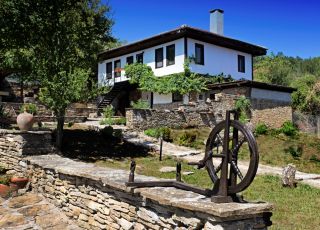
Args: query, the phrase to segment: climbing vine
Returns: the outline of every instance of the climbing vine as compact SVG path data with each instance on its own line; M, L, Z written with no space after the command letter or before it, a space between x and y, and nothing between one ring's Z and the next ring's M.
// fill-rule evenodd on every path
M183 95L188 94L191 92L202 92L207 90L207 84L212 83L223 82L232 80L231 76L226 77L222 74L216 76L206 75L197 74L192 72L189 67L190 62L187 58L184 64L184 72L171 74L169 75L158 77L155 76L150 66L146 65L147 64L136 63L125 66L125 70L126 76L130 78L130 83L132 84L137 83L142 91L156 92L160 94L177 93Z

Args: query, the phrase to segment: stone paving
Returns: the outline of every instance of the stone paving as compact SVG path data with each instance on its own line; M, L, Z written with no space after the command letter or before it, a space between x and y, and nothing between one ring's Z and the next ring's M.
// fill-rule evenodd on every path
M32 193L28 193L21 196L13 197L6 200L0 197L0 230L21 230L34 229L39 230L43 229L50 230L72 230L81 229L76 225L68 219L68 217L52 204L48 203L42 195Z

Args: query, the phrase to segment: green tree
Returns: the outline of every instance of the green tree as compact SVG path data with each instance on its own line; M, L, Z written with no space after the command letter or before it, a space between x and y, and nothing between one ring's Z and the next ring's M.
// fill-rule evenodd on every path
M106 5L102 5L99 0L82 0L78 1L70 0L41 1L35 0L27 0L23 1L15 0L0 0L0 56L2 63L6 63L5 53L14 53L15 50L21 54L26 53L23 57L30 66L30 76L33 81L37 81L40 86L40 100L52 110L57 119L57 135L56 146L61 149L65 113L67 106L71 103L78 101L91 99L99 91L92 81L92 67L96 65L97 57L97 53L110 42L115 42L111 35L111 29L113 22L109 16L110 8Z

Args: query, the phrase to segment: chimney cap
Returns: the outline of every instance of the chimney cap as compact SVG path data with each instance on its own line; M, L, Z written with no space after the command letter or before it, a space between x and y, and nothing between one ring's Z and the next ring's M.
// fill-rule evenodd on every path
M224 13L224 10L220 9L214 9L209 12L212 13L213 13L217 11L220 13Z

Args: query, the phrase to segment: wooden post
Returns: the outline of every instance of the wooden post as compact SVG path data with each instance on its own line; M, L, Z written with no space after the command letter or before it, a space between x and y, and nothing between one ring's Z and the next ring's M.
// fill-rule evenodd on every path
M163 137L161 133L160 140L160 152L159 161L162 161L162 155L163 141Z

